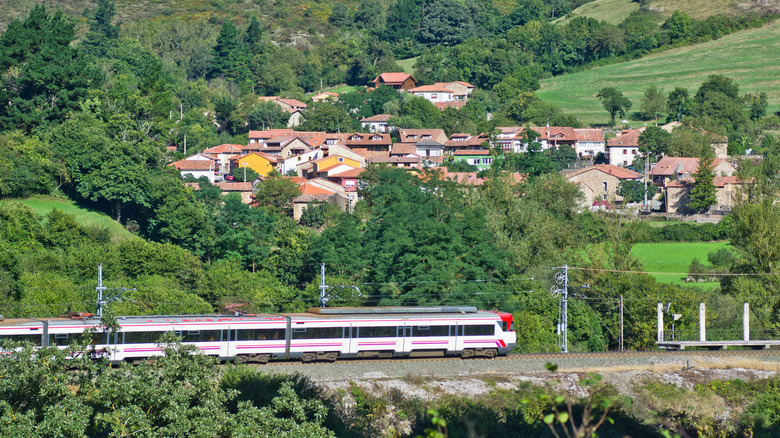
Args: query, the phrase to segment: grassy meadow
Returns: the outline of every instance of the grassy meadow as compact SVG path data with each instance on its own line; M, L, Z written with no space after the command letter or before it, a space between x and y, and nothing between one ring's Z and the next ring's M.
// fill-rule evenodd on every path
M769 101L768 113L780 110L780 78L778 74L778 54L780 50L780 20L760 28L741 31L712 41L653 54L637 60L595 68L581 72L555 77L541 81L541 88L536 94L543 100L558 105L565 111L576 115L584 125L607 124L609 116L595 96L602 87L610 86L619 88L633 103L632 111L637 111L644 91L651 85L656 85L668 92L676 86L687 87L692 94L710 74L721 74L732 78L739 84L741 93L765 91L768 95ZM645 125L641 122L633 122L632 127Z
M708 290L712 290L719 286L719 283L685 283L686 274L693 258L697 258L704 266L712 266L707 259L708 254L722 248L730 248L730 244L725 241L717 242L680 242L658 243L636 243L630 253L643 264L645 271L654 272L653 277L659 282L700 287Z
M35 213L42 216L45 215L55 208L60 210L65 213L73 215L78 223L83 226L107 228L110 232L114 242L121 241L130 238L135 238L135 236L107 215L101 212L89 209L79 206L73 201L61 198L53 197L34 197L18 201L31 207Z
M622 22L634 11L639 9L640 4L631 0L598 0L581 5L565 17L557 20L554 22L561 24L565 23L577 16L584 16L607 22L611 24L616 25Z

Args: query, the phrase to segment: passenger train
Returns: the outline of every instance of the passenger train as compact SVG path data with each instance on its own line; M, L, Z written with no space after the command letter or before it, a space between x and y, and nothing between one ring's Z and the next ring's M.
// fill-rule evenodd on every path
M163 348L157 341L164 332L174 332L184 343L196 346L205 354L215 356L223 360L264 363L274 359L299 359L304 362L321 361L334 361L338 358L361 357L394 357L458 355L465 357L506 355L516 344L512 313L481 311L474 307L453 306L449 307L418 307L310 308L306 313L267 315L131 316L116 318L121 328L114 334L98 332L92 334L92 344L114 362L139 360L163 354ZM52 318L48 319L10 319L0 322L0 340L26 341L38 346L67 346L89 329L99 326L99 319Z

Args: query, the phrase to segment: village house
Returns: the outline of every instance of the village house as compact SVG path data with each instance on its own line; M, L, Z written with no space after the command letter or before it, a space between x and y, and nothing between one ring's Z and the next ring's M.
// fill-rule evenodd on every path
M713 184L716 189L716 204L711 207L709 211L714 210L724 212L730 211L734 206L737 199L743 192L744 183L740 180L738 176L733 175L731 176L717 176L713 178ZM684 178L686 179L670 181L666 186L667 212L673 214L688 212L686 208L690 201L690 192L694 186L695 182L695 178Z
M241 169L246 168L251 169L259 175L264 176L268 175L271 171L276 169L278 162L278 158L272 155L255 151L238 155L230 159L231 165L231 172L236 169Z
M710 147L712 148L716 158L728 158L728 137L726 136L715 134L697 128L698 131L709 136L710 138ZM672 121L672 122L662 125L661 128L670 133L677 128L683 126L681 122L677 121Z
M607 164L601 164L587 167L568 173L564 175L567 179L578 187L583 195L583 203L579 206L587 208L601 201L616 202L623 202L622 197L617 194L618 189L623 181L636 180L641 180L642 174L631 170L616 166Z
M282 98L278 96L263 96L258 98L258 100L275 103L282 109L290 114L287 124L288 127L292 127L299 126L302 118L303 111L307 108L306 104L295 99Z
M651 182L655 185L662 188L667 186L671 181L682 180L693 177L698 171L699 163L699 159L694 157L663 157L650 171ZM721 157L713 160L712 168L714 176L731 176L736 174L736 167Z
M491 155L489 150L481 149L483 150L458 150L453 152L453 163L462 162L475 166L480 170L489 169L493 162L493 156Z
M425 140L432 140L444 144L448 139L443 129L400 129L399 132L400 143L416 143Z
M243 146L234 144L223 144L215 147L205 149L203 153L211 156L216 157L218 165L218 171L223 174L229 173L230 169L230 158L240 154L243 152Z
M594 159L599 153L604 154L606 153L605 146L606 145L604 135L602 129L573 129L576 139L575 151L580 159Z
M178 170L182 179L189 174L196 179L206 177L212 183L222 180L222 176L219 171L220 167L218 160L214 156L203 154L197 154L175 162L170 164Z
M314 149L298 155L291 156L287 158L280 158L277 170L284 175L286 175L290 172L299 172L297 167L301 164L310 162L324 157L322 149Z
M389 134L383 133L371 133L367 134L361 133L352 133L345 138L344 145L356 151L360 149L364 149L368 151L385 151L389 152L392 146L392 140Z
M444 155L444 144L434 140L422 140L413 144L415 149L414 153L419 156L424 158L430 159L430 157L440 157Z
M644 128L637 130L623 130L620 135L607 141L607 154L609 157L609 164L616 166L628 167L632 165L636 156L639 154L639 147L638 140Z
M452 155L457 151L469 151L486 150L485 146L482 145L488 141L488 139L484 137L472 135L467 133L456 133L451 135L449 140L444 143L445 150L445 154Z
M542 150L552 149L556 149L560 146L565 145L575 148L577 141L577 136L573 128L569 127L530 127L529 129L539 134L540 135L533 140L540 144Z
M454 91L442 85L436 84L432 85L426 85L413 88L407 91L416 96L422 97L432 103L443 102L450 102L456 100Z
M362 128L367 130L372 133L384 133L389 132L390 128L387 122L392 116L388 114L379 114L374 116L368 117L361 119L361 124Z
M417 83L416 79L412 75L404 73L382 73L372 81L375 87L382 85L391 87L399 91L406 91L412 88L416 87Z
M327 178L328 179L338 184L344 188L344 191L348 193L357 191L358 187L358 182L360 175L365 169L359 168L354 168L342 172L329 175Z

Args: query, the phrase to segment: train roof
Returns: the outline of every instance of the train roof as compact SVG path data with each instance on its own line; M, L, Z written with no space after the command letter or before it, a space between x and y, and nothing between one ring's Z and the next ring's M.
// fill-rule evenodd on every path
M188 324L206 322L222 322L226 323L248 321L273 321L282 320L288 317L298 320L347 319L358 318L362 319L407 318L421 317L432 318L446 318L456 316L471 316L479 318L495 317L497 313L479 310L475 307L469 306L428 306L424 307L345 307L309 308L306 313L262 314L228 315L224 314L203 315L154 315L120 316L116 318L119 325L132 324L158 324L162 323L179 324ZM41 327L45 321L56 326L85 325L99 326L101 322L97 317L77 318L56 317L52 318L24 318L4 319L0 322L0 326L7 327L13 326L32 327Z

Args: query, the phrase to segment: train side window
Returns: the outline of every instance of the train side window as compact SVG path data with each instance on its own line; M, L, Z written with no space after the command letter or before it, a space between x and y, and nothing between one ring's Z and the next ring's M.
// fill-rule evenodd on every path
M41 346L42 336L39 332L39 334L11 335L6 335L0 336L0 342L4 341L19 342L28 342L35 346Z
M388 337L395 337L397 333L397 328L394 326L380 326L378 327L360 327L360 337L363 338Z
M412 326L412 336L419 337L442 336L449 336L449 326Z
M321 327L319 328L293 328L293 339L319 339L344 338L344 327Z
M186 331L177 331L176 334L181 337L181 342L220 342L222 339L222 330L188 330Z
M495 334L495 325L466 325L465 328L465 336L491 336Z
M359 328L357 327L351 327L351 338L358 338Z
M157 332L125 332L124 341L125 344L152 343L157 343L160 337L163 332L155 331Z
M265 340L285 340L285 329L247 329L245 330L236 330L235 340L240 341Z

